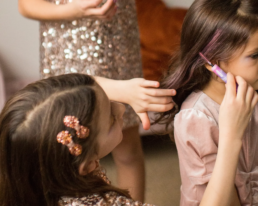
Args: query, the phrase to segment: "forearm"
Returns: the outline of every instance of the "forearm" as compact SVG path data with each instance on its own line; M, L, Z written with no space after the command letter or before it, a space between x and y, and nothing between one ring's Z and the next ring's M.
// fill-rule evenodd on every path
M24 16L32 19L45 21L64 20L68 20L73 18L73 16L70 11L69 5L68 4L58 5L42 0L19 0L19 12Z
M99 85L100 85L107 95L110 100L128 104L127 100L124 93L123 94L124 82L126 80L115 80L101 77L95 76L94 78Z
M239 154L241 149L242 143L239 139L234 141L225 141L221 142L218 149L218 153L214 169L212 175L211 180L210 180L205 192L200 206L229 206L231 203L234 190L234 183L237 165L238 164ZM222 136L219 138L228 138Z

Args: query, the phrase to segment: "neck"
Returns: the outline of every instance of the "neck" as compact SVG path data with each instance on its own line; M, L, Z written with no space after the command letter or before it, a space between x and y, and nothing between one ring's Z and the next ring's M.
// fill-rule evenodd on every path
M202 91L207 95L213 100L220 105L222 102L226 91L225 84L224 82L217 79L211 78L210 82L208 84Z

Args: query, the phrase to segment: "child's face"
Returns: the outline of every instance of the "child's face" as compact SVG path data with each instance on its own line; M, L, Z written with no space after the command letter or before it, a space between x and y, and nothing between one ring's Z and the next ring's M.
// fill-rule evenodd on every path
M110 102L110 101L107 96L99 85L97 85L96 90L99 113L97 122L98 122L99 133L97 137L99 146L99 150L98 159L99 159L105 156L111 152L121 141L123 137L122 131L123 123L123 115L125 110L125 106L123 104L115 102Z
M235 54L227 63L223 62L220 62L220 64L221 68L227 72L230 72L236 76L240 76L243 78L256 90L258 89L258 31L252 35L244 49L239 49Z

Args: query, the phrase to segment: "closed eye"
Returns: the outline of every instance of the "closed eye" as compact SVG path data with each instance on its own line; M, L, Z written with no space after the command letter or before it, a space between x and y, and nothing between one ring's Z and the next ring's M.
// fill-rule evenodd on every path
M250 55L251 58L254 59L258 59L258 53Z

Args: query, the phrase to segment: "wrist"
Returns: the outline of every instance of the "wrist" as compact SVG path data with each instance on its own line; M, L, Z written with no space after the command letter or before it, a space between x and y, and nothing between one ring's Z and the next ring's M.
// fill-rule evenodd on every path
M116 100L122 103L129 104L130 104L129 97L128 93L127 92L128 81L124 80L114 80L117 82L113 85L117 88L114 88L115 91L117 91L117 97L120 99Z
M242 138L237 135L233 136L235 135L229 134L231 135L227 134L220 134L219 137L220 137L219 140L219 147L224 151L229 151L233 152L235 151L236 153L240 151L242 146Z
M79 16L77 12L77 14L74 12L75 10L73 7L72 3L66 3L68 4L61 5L59 6L58 15L59 15L61 19L66 20L70 20L77 19Z

